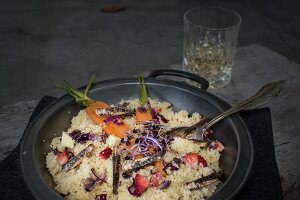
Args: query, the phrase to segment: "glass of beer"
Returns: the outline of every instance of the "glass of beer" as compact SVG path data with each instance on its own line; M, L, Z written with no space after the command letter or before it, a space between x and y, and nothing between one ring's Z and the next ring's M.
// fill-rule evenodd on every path
M219 88L224 86L230 82L232 67L234 63L234 57L236 49L238 35L241 22L241 18L239 14L229 9L224 8L204 7L193 8L185 12L184 17L184 28L183 51L183 70L191 72L206 78L210 84L210 88Z

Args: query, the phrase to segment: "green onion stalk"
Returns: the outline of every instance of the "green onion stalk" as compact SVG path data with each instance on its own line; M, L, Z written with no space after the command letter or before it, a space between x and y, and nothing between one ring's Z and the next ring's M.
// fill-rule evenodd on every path
M139 74L139 77L138 77L140 85L140 103L141 105L145 105L147 103L148 99L147 91L145 82L144 78L142 74Z
M73 97L78 104L83 107L87 107L92 103L96 101L87 96L87 94L91 87L97 75L93 74L89 81L88 85L87 86L84 91L79 90L75 88L71 85L65 80L64 80L60 83L52 79L50 79L54 85L58 88L60 88L66 91L69 95Z

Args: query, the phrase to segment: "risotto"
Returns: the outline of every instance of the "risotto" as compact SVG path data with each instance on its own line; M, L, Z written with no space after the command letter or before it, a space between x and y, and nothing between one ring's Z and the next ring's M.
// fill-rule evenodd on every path
M51 150L46 157L46 165L56 185L54 189L67 199L127 199L198 199L204 199L210 197L215 191L222 173L219 167L220 152L225 148L219 141L195 141L188 138L175 135L168 135L169 131L177 127L187 127L205 119L198 113L189 113L184 110L175 112L169 102L161 102L149 98L147 104L141 106L139 99L123 100L117 104L109 106L102 102L96 102L79 112L72 120L69 129L62 133L58 133L62 137L55 137L51 143Z

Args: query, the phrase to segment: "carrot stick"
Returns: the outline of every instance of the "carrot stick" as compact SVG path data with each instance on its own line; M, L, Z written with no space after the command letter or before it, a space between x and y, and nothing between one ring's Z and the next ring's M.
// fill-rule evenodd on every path
M140 159L144 157L142 154L139 154L135 156L134 159L135 160Z
M106 108L109 106L105 103L100 101L97 101L92 103L86 108L86 112L89 117L94 123L99 124L103 123L105 119L104 117L99 116L96 112L97 109L101 109Z
M120 138L124 138L127 137L126 131L127 132L130 130L127 124L124 123L121 125L114 124L113 122L109 122L109 123L105 125L102 127L106 134L108 135L112 135L116 136ZM105 103L100 101L95 101L97 102L92 103L86 108L86 112L89 117L94 123L98 124L102 124L106 118L104 117L99 116L96 112L97 109L101 109L106 108L109 106Z
M145 111L147 112L142 112L138 111L138 108L136 111L136 118L137 122L143 122L148 121L153 119L151 114L151 110L149 109Z
M150 146L148 149L149 153L155 153L157 151L152 147Z
M163 176L166 176L166 174L163 169L164 167L164 165L163 160L158 160L160 161L155 162L155 167L157 168L157 172L161 173Z
M130 140L130 144L127 146L125 147L128 149L130 149L134 146L136 138L133 138Z
M124 123L121 125L114 124L113 122L110 122L104 126L103 125L103 129L107 135L112 135L116 136L120 138L124 138L127 137L126 131L127 133L130 130L127 124Z

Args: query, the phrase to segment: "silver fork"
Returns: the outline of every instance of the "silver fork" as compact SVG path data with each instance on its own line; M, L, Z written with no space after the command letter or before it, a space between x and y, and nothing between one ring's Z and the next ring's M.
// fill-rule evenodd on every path
M166 133L166 135L170 135L174 136L176 135L186 137L187 137L189 134L191 139L199 140L203 141L205 133L208 129L216 123L225 118L229 116L242 110L255 107L260 106L276 98L282 94L286 84L286 80L279 80L281 81L272 82L262 87L256 94L245 100L232 107L226 111L217 116L211 120L207 122L203 122L203 119L189 127L178 127L171 130Z

